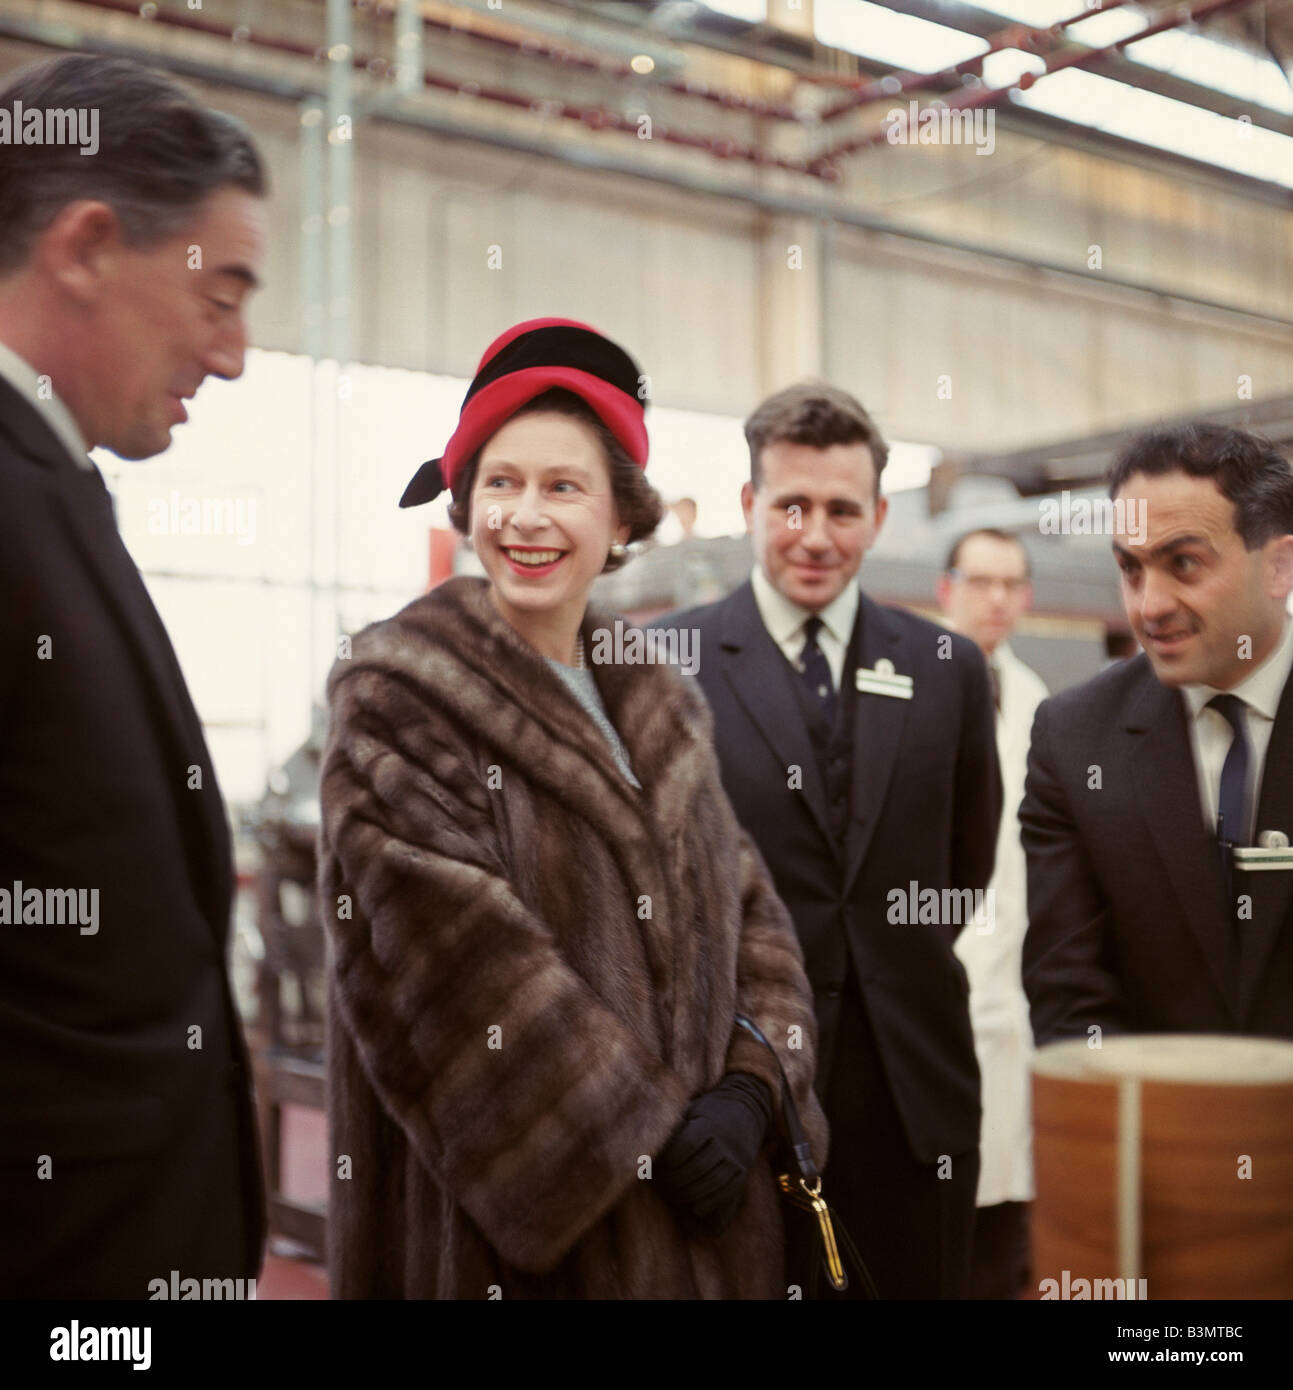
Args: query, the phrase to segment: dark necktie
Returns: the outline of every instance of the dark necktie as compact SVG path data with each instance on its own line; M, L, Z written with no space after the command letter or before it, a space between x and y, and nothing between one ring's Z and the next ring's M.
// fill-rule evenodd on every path
M995 707L999 714L1001 710L1001 692L1000 671L995 661L990 659L988 662L988 666Z
M1230 724L1234 732L1222 769L1220 784L1216 833L1227 897L1233 913L1235 902L1234 898L1232 847L1247 844L1247 795L1250 752L1244 716L1244 702L1234 695L1222 694L1210 700L1209 705L1223 715Z
M1246 844L1248 820L1247 795L1250 751L1244 716L1245 703L1235 695L1221 694L1210 700L1209 705L1223 715L1232 727L1233 737L1222 768L1218 806L1217 839L1230 846Z
M817 641L817 634L825 624L818 615L812 615L804 622L805 640L799 659L799 670L801 676L829 723L834 723L835 693L829 664Z

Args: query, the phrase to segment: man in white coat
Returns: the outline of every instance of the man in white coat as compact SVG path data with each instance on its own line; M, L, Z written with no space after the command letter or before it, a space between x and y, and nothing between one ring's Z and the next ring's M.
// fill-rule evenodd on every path
M994 874L986 901L994 906L984 922L972 924L959 934L954 949L966 968L971 990L970 1009L982 1082L981 1166L977 1192L970 1297L1014 1298L1027 1282L1030 1261L1028 1215L1033 1194L1030 1109L1030 1058L1032 1043L1028 1005L1021 979L1022 947L1027 924L1025 856L1020 841L1018 811L1023 795L1031 728L1035 710L1049 692L1039 676L1012 653L1008 640L1032 599L1028 554L1015 535L985 528L963 535L953 546L937 591L947 626L973 639L987 659L997 707L996 734L1004 797Z

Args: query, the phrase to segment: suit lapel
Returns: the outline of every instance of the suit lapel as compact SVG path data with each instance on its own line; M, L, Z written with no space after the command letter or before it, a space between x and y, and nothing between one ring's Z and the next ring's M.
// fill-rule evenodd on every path
M812 743L791 681L795 678L787 660L764 626L749 580L733 593L724 606L719 637L724 656L722 672L734 697L761 734L786 778L793 766L802 769L802 796L811 816L833 853L836 849L827 814L825 792Z
M1235 871L1236 893L1249 893L1253 900L1252 919L1239 922L1241 947L1239 962L1238 1006L1240 1026L1246 1022L1267 965L1281 932L1288 929L1293 897L1293 871L1255 872ZM1282 830L1293 843L1293 677L1285 683L1265 760L1255 831L1259 834L1268 830Z
M172 793L183 830L197 896L221 945L227 938L231 880L231 860L227 826L203 732L168 637L138 571L120 539L111 511L111 499L96 468L80 469L68 455L62 443L31 406L8 383L0 379L0 417L11 440L38 465L54 475L68 535L96 581L96 588L112 611L144 681L157 734L167 750L166 762L174 777ZM202 767L203 791L187 790L187 768L194 763Z
M1131 778L1142 814L1161 857L1181 913L1205 958L1210 974L1232 1014L1236 1011L1236 957L1232 933L1227 928L1228 914L1214 840L1204 826L1193 754L1179 692L1160 683L1146 663L1141 698L1132 705L1124 726L1134 736L1130 764Z
M909 705L925 693L916 689L911 700L861 691L855 693L850 818L847 840L844 892L849 893L863 862L877 826L897 756ZM861 593L858 616L862 629L858 668L874 669L881 658L892 663L895 674L912 675L912 664L901 630L890 622L884 609ZM842 684L855 682L855 670L844 670Z

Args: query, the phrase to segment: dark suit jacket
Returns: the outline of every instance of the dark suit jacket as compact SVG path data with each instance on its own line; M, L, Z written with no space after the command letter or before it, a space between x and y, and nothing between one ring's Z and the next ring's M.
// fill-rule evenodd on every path
M850 954L912 1154L923 1163L974 1149L980 1134L979 1076L968 1012L966 974L951 948L958 928L890 923L889 891L917 882L920 888L984 888L991 877L1001 805L991 692L985 662L973 643L908 613L878 605L862 594L860 665L869 669L885 658L915 682L912 700L858 692L856 699L850 817L842 858L831 835L824 789L793 683L798 678L762 623L749 582L716 604L658 620L660 625L700 629L699 679L711 705L724 785L741 822L753 837L796 924L815 996L819 1030L818 1093L834 1067L856 1060L836 1055L834 1040ZM789 787L791 766L803 769L802 791ZM939 639L950 646L950 659L939 659Z
M224 967L233 887L229 832L204 737L162 623L120 538L99 473L78 468L37 410L0 379L0 888L98 890L99 930L84 935L77 925L0 924L0 1296L145 1297L152 1278L255 1275L264 1233L264 1212L248 1060Z
M1037 1043L1086 1035L1093 1024L1108 1032L1211 1032L1293 1037L1293 872L1235 873L1235 893L1252 895L1252 920L1231 926L1213 840L1204 823L1185 712L1179 691L1160 684L1143 654L1041 704L1035 717L1021 826L1028 863L1029 928L1024 948L1024 976ZM1293 836L1293 687L1291 680L1284 689L1265 764L1256 829L1280 829Z

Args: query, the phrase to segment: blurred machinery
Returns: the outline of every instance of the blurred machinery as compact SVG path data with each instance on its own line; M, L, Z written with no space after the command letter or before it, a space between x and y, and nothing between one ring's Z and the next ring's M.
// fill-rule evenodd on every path
M289 1238L321 1257L325 1249L326 1209L323 1204L291 1196L283 1190L283 1106L297 1105L320 1111L326 1110L324 1078L325 944L315 885L316 840L319 824L318 782L327 713L317 705L313 711L310 737L269 778L264 796L240 817L241 829L253 838L262 855L255 877L256 921L262 948L255 976L256 1015L249 1025L259 1109L271 1233Z

